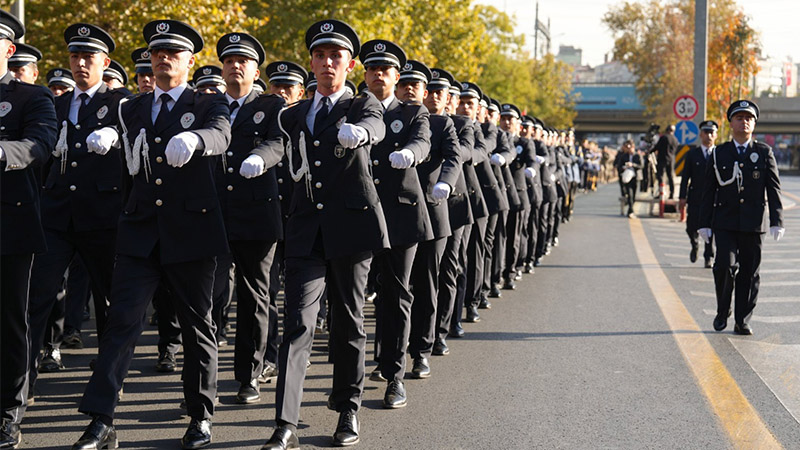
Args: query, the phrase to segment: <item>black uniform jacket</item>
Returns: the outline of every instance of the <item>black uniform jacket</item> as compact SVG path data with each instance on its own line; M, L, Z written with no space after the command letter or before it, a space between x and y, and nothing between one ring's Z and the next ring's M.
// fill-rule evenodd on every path
M766 232L769 227L776 226L783 227L782 204L780 197L780 184L777 166L771 147L761 142L752 141L743 156L739 156L734 143L730 141L715 148L706 166L704 187L700 215L700 228L707 228L747 232ZM740 193L736 180L726 186L721 186L715 173L714 154L721 179L724 183L732 177L734 164L738 164L742 177L742 189Z
M505 164L500 167L505 185L510 211L517 211L525 209L516 186L510 166L511 161L516 157L515 148L515 138L505 130L499 129L498 132L497 146L494 152L503 156L505 160ZM522 184L523 190L526 185Z
M107 127L117 128L118 104L126 95L124 91L108 89L103 82L87 105L83 106L78 116L78 123L74 124L69 120L70 106L74 94L70 92L54 99L60 134L65 126L67 130L67 157L65 163L62 157L51 157L45 170L45 179L41 205L44 228L66 231L71 223L75 231L90 231L116 228L122 206L121 139L104 156L88 152L86 140L93 131Z
M514 158L508 160L509 171L513 181L513 186L517 193L520 200L519 210L526 210L530 209L531 203L528 192L528 183L525 168L533 168L535 161L535 150L532 140L525 138L516 138L514 144Z
M17 81L9 70L0 80L0 146L4 150L5 160L0 163L0 197L2 204L0 211L0 253L4 255L37 253L46 251L46 247L40 215L40 172L42 165L48 158L56 140L56 118L53 95L45 88Z
M255 240L276 241L281 238L283 232L277 179L275 175L276 165L284 155L282 135L278 126L277 117L284 104L284 99L275 95L258 95L255 91L251 91L242 104L231 126L231 142L227 150L217 158L216 171L216 184L225 222L225 226L229 240ZM266 170L262 175L249 179L240 175L239 171L243 161L251 155L259 155L264 161Z
M483 154L476 154L474 149L475 143L475 133L473 123L468 117L459 115L452 115L450 116L454 123L459 140L459 144L463 161L462 168L470 206L470 219L468 223L474 223L475 219L489 216L488 210L478 178L474 166L474 161L476 158L480 159ZM451 197L448 203L451 205L451 218L453 214L452 204L458 200Z
M543 202L542 173L542 168L543 164L541 164L535 159L536 151L536 144L532 138L519 138L518 141L527 141L527 144L530 148L532 153L530 153L533 162L531 166L534 170L536 174L533 178L527 178L528 184L528 194L532 207L539 208Z
M427 205L433 231L434 238L440 238L450 236L451 230L448 202L434 199L432 193L435 184L442 181L450 186L452 195L461 174L462 163L457 134L453 122L449 117L442 115L430 115L431 139L430 153L421 164L417 165L417 169ZM467 203L465 198L463 203Z
M506 211L509 209L508 200L504 189L505 185L502 179L498 181L491 163L489 159L490 154L480 124L477 122L474 123L475 143L473 150L473 166L478 177L487 207L489 215L494 215L501 211ZM489 139L490 145L496 143L496 138Z
M279 118L292 148L293 167L297 170L301 164L299 145L302 133L307 152L310 190L304 178L294 184L285 232L285 257L301 257L310 255L318 234L320 233L326 258L339 258L361 252L378 250L389 247L387 227L371 172L370 147L383 139L386 132L382 116L383 106L370 92L354 97L346 92L332 108L325 120L316 136L309 130L305 119L313 100L303 100L293 107L282 111ZM354 149L342 149L337 138L340 125L345 122L365 127L369 136L366 143Z
M679 199L686 199L687 205L687 228L692 229L698 229L700 220L700 207L704 188L705 172L707 160L701 146L693 146L687 151L684 161L683 170L681 174L681 181Z
M541 141L535 139L536 154L543 157L545 161L541 163L540 168L541 182L543 191L543 195L542 199L544 203L551 202L555 202L557 198L556 185L556 177L555 173L556 169L556 161L555 154Z
M433 232L426 204L426 197L420 182L418 172L413 166L407 169L396 169L391 167L389 156L392 152L406 149L413 152L415 165L427 158L430 151L430 130L429 113L425 107L414 103L406 103L394 98L383 113L383 119L386 129L385 138L371 148L373 180L379 195L389 232L390 244L396 246L427 241L433 239Z
M218 94L204 94L187 87L173 107L163 129L155 128L151 118L151 108L155 100L152 92L135 96L122 105L122 118L129 133L128 138L132 147L136 136L144 129L149 147L149 165L153 172L147 176L143 160L138 175L129 176L127 161L123 158L123 168L125 175L125 203L117 234L117 253L142 258L148 257L158 244L161 263L166 264L190 261L229 253L214 175L217 156L225 151L230 145L229 109L225 96ZM171 138L184 131L190 131L200 136L200 142L192 157L183 167L177 168L168 165L165 150Z

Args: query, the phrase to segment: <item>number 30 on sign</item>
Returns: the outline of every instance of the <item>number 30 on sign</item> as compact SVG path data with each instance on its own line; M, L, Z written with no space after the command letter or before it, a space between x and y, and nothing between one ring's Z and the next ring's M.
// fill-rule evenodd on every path
M677 117L682 120L692 120L697 115L699 108L698 102L693 96L687 95L683 95L676 99L673 105L673 111L676 116Z

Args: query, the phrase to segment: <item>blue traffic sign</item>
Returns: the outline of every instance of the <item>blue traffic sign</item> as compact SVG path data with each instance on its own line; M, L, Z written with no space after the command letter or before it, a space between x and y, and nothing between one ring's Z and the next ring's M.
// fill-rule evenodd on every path
M676 126L675 136L678 141L680 145L685 145L690 144L695 141L699 134L699 130L698 126L694 123L688 120L679 122Z

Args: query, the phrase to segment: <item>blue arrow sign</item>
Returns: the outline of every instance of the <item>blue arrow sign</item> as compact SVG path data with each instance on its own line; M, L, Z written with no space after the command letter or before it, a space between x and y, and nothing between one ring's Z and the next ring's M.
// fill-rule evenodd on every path
M685 145L690 144L695 141L699 134L699 130L698 126L694 123L690 121L680 121L676 126L675 138L678 140L680 145Z

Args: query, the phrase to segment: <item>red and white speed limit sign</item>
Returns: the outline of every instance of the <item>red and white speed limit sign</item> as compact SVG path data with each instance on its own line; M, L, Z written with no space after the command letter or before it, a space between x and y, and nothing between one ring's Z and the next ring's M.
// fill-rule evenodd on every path
M682 120L692 120L698 113L699 109L699 105L696 99L690 95L683 95L676 99L673 105L673 111L676 116L677 117Z

